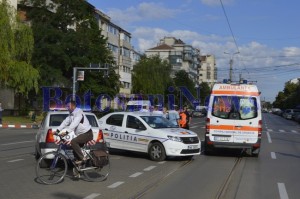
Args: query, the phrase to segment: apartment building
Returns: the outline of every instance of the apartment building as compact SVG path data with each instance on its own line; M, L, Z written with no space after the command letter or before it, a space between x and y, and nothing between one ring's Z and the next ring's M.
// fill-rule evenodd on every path
M216 77L215 60L214 56L209 55L205 56L200 56L200 49L194 48L193 46L186 44L181 40L174 37L165 37L161 39L157 46L149 49L145 51L146 56L159 55L161 59L168 60L172 67L172 71L171 76L174 76L175 73L180 70L184 70L188 73L190 78L194 81L194 83L199 85L200 83L205 82L212 83L216 81Z
M131 72L133 68L132 59L137 59L138 54L134 53L131 43L131 34L122 28L115 24L111 22L111 18L99 10L96 9L95 11L98 24L102 31L101 34L108 39L107 44L110 50L112 51L117 68L116 73L120 75L120 81L123 87L120 89L120 93L127 95L131 93L132 84L131 79Z
M201 65L198 69L198 74L199 74L198 78L198 82L201 84L203 82L207 82L210 87L214 86L212 85L217 82L217 69L214 55L202 55L200 59L201 61Z

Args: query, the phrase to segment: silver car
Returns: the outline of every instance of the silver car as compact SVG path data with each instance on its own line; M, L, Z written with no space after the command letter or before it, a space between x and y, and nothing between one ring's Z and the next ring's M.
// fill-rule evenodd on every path
M53 132L55 132L57 128L62 122L69 114L69 112L67 111L49 111L43 119L40 125L37 133L35 139L36 137L35 148L35 156L37 160L41 155L42 155L46 153L57 149L58 144L57 146L58 137L53 135ZM83 114L85 114L90 123L92 127L93 135L93 148L101 148L105 147L103 135L102 129L101 131L98 124L97 118L95 114L90 112L86 112ZM67 147L67 152L69 156L69 157L73 158L73 154L72 150L70 146ZM73 139L70 137L66 137L66 139ZM74 132L70 132L71 135Z

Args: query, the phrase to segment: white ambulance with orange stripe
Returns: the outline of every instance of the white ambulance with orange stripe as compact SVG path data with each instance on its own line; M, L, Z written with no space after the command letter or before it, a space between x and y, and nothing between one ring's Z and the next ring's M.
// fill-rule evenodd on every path
M260 93L256 85L246 84L214 84L209 101L208 111L207 116L206 125L205 144L204 142L205 153L208 154L216 148L228 148L245 149L246 153L258 157L260 149L262 128L262 119L260 99Z

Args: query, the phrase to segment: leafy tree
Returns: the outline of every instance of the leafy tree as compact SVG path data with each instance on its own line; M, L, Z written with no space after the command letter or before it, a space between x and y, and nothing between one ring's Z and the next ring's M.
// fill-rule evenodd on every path
M172 82L172 80L170 76L171 70L171 65L165 60L163 60L157 55L149 57L143 56L142 56L140 60L134 67L132 77L132 81L133 87L132 89L133 93L140 94L164 94L168 87Z
M112 65L114 64L113 57L106 44L107 42L106 38L102 36L94 14L94 8L82 0L54 0L50 1L44 0L24 0L23 5L25 10L27 5L33 5L28 11L27 15L31 22L35 41L35 46L33 56L33 63L41 70L41 80L40 84L44 86L58 86L67 88L71 88L73 73L73 67L88 67L92 63L106 63ZM112 95L117 94L119 87L118 76L113 69L109 72L112 82L104 80L103 73L94 70L90 72L86 72L85 81L81 82L79 87L81 92L85 89L89 88L95 94L99 94L108 89ZM111 84L115 85L113 90Z
M197 96L197 92L195 86L195 84L189 76L187 72L183 70L180 70L175 73L175 78L173 79L174 83L177 88L177 98L179 98L179 91L178 87L180 86L184 86L185 87L190 91L192 95L196 97ZM189 104L188 103L188 101L184 99L182 99L186 101L181 102L185 105Z
M38 84L39 74L38 70L34 68L31 64L32 53L34 44L32 31L28 26L20 22L16 14L14 9L8 5L6 1L2 1L0 4L0 86L14 89L15 92L25 96L27 96L30 90L34 89L36 93L38 90Z
M204 105L205 105L205 103L210 94L211 89L210 88L208 84L209 83L203 82L200 84L200 94L201 104Z

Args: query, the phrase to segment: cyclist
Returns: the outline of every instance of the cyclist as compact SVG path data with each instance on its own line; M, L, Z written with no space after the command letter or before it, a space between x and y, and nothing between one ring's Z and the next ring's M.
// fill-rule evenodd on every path
M76 108L76 103L75 101L71 101L67 103L66 107L69 111L70 112L69 116L65 119L57 129L57 134L58 132L59 134L62 129L66 129L66 132L61 132L61 134L67 134L73 130L76 136L76 137L71 140L71 148L73 149L73 153L75 158L75 162L77 165L81 165L83 163L84 159L84 155L82 154L81 147L82 146L87 142L93 139L93 134L90 123L83 112L83 110L77 107Z

